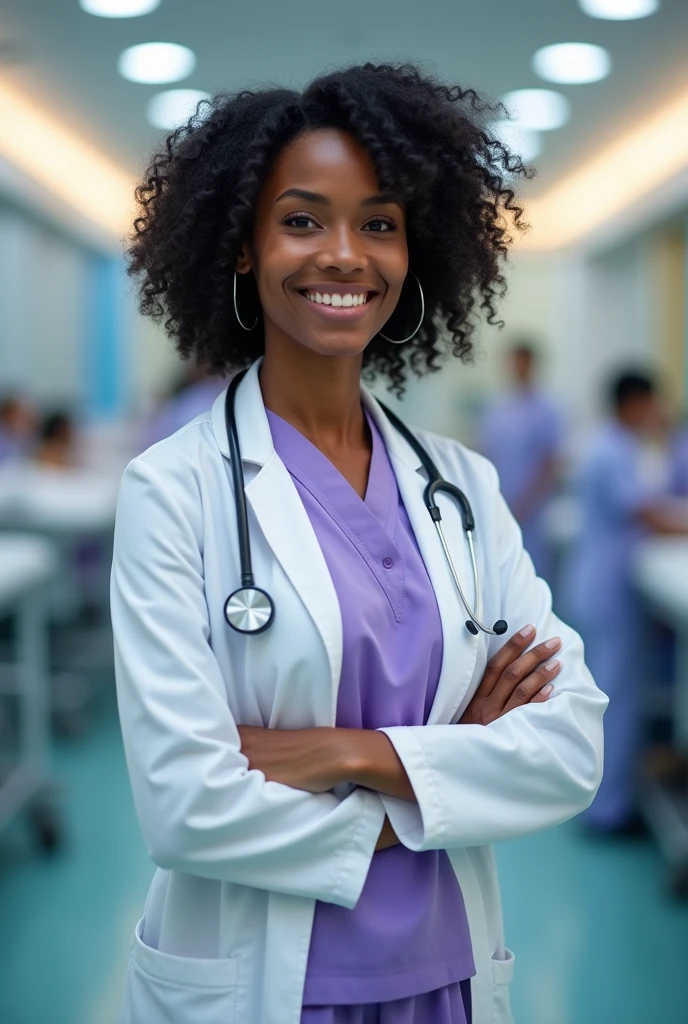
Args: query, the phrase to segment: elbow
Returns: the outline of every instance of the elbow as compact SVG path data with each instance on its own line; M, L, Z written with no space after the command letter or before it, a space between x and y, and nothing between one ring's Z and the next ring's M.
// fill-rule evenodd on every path
M597 793L602 779L603 769L603 758L601 744L599 746L591 742L580 758L575 771L570 770L566 781L568 792L568 801L571 808L567 818L573 817L585 811L592 803Z
M159 868L166 870L181 870L184 860L183 845L179 837L166 828L147 828L144 837L149 856L153 863Z

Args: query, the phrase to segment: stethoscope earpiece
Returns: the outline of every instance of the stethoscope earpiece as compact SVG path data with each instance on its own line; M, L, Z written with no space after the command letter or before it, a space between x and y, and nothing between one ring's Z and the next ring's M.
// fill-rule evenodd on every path
M436 527L456 588L469 616L464 625L474 637L481 631L490 635L503 635L509 626L503 619L498 620L491 629L476 618L480 605L480 583L472 535L476 523L467 497L458 487L443 479L429 454L403 422L390 409L379 403L387 417L417 454L428 476L428 482L424 494L425 504ZM246 371L234 376L228 388L225 403L225 413L236 510L242 586L231 594L225 602L224 613L228 625L240 633L257 634L267 630L274 618L274 604L267 592L255 586L252 570L247 510L240 447L234 411L234 401L238 386ZM458 503L470 553L475 591L475 612L471 609L458 577L441 525L441 512L434 499L437 492L445 492Z

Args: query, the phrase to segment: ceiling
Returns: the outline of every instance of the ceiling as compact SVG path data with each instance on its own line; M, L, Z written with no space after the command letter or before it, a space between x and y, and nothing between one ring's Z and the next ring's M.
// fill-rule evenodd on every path
M121 79L116 70L117 55L127 46L146 41L168 41L189 45L199 57L195 72L178 86L216 91L274 82L298 87L326 67L370 59L410 59L425 63L446 79L476 88L494 98L511 89L546 85L530 70L530 57L539 46L564 41L594 42L610 49L615 67L606 81L578 86L549 86L563 91L572 102L572 119L566 127L547 134L536 181L527 188L535 194L548 190L561 178L688 85L688 0L664 0L657 15L629 22L593 20L582 13L575 0L350 0L345 4L316 0L247 0L165 0L156 12L139 18L107 19L84 14L76 0L3 0L0 9L0 60L3 74L133 174L138 173L162 135L145 121L145 102L154 92L175 86L138 85Z

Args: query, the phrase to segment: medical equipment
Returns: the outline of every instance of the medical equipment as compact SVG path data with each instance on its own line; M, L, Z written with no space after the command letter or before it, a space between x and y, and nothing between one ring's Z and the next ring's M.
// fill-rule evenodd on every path
M437 530L455 585L469 617L465 624L471 634L476 635L481 631L490 635L503 635L509 626L503 619L496 621L491 629L476 617L480 607L480 583L473 539L475 524L471 506L465 494L456 486L443 479L430 455L406 426L393 412L380 403L382 409L389 420L414 450L429 477L424 492L424 501ZM241 572L241 587L230 594L225 603L224 612L227 623L238 632L250 634L262 633L271 625L274 617L274 604L269 594L263 589L256 587L252 569L248 521L240 447L234 409L236 390L245 373L241 373L234 377L228 388L225 403L225 414L235 498ZM474 581L475 611L470 605L459 580L441 525L441 512L435 501L437 493L446 493L458 503L469 548Z
M0 533L0 619L10 616L15 620L14 656L8 662L0 661L0 697L11 696L17 703L17 756L0 764L0 831L22 810L28 811L30 828L46 854L57 850L62 842L63 829L58 812L57 785L50 772L51 734L47 604L45 596L59 574L59 559L54 545L44 538L7 531Z

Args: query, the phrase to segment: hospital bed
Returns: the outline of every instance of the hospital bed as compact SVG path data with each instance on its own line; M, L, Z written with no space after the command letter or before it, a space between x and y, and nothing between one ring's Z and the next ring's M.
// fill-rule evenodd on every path
M94 695L95 680L100 673L111 672L111 639L108 604L108 582L117 492L121 471L121 464L107 472L56 469L25 463L0 471L0 529L19 530L51 541L57 554L58 570L47 597L51 631L52 703L57 723L65 732L79 731L83 725L84 715ZM85 593L78 562L86 544L98 551L90 569L98 573L91 593Z

